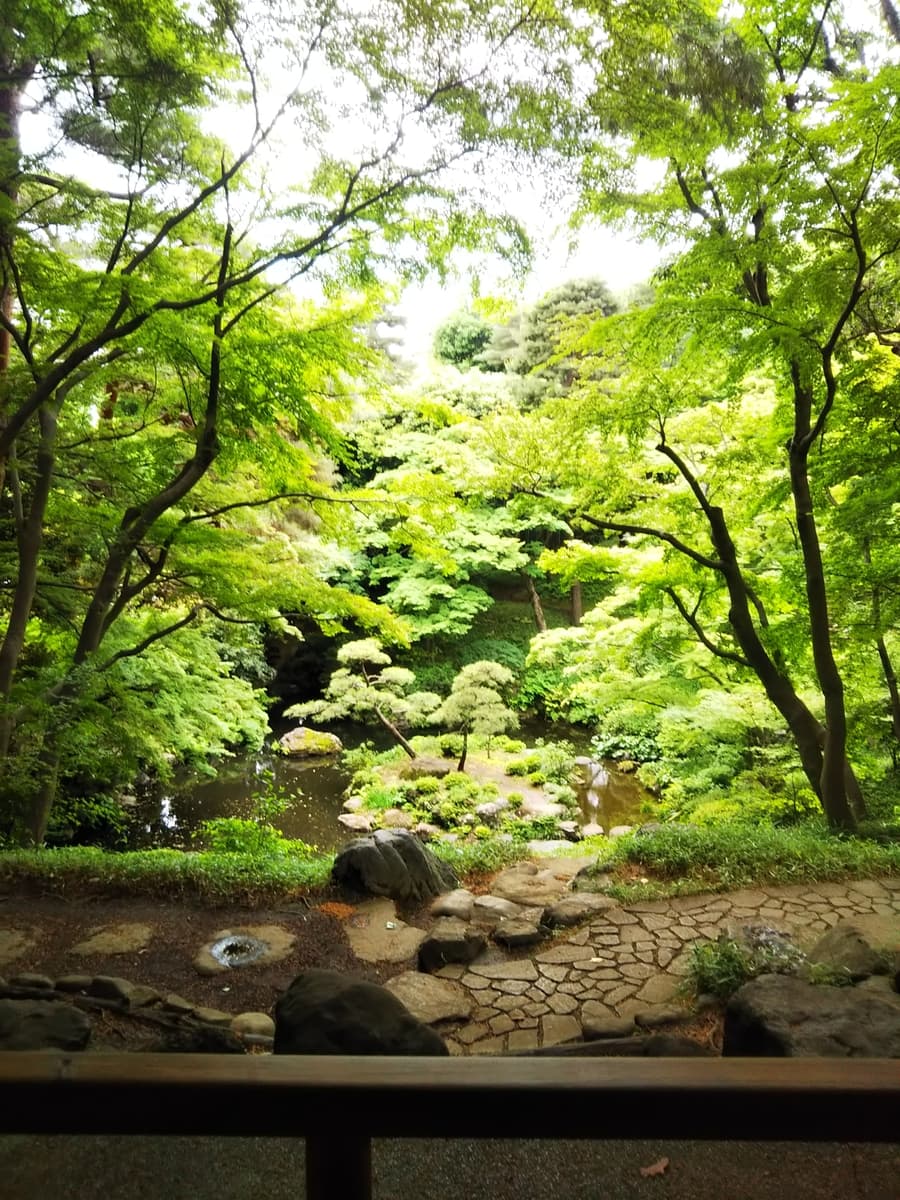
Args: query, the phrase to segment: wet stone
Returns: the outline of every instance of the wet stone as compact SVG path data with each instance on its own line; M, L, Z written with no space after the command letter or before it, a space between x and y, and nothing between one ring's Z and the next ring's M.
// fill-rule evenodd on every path
M538 972L533 962L529 959L522 959L488 964L474 963L469 966L471 974L491 980L506 980L533 981L538 979Z

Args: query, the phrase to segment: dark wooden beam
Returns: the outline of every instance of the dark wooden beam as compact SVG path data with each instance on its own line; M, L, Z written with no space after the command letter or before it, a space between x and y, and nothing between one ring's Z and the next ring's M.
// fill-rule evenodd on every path
M427 1058L248 1056L10 1052L0 1056L0 1130L12 1133L106 1134L330 1137L336 1129L354 1130L360 1137L455 1137L732 1139L894 1142L900 1137L900 1060L844 1059L639 1059L524 1057Z

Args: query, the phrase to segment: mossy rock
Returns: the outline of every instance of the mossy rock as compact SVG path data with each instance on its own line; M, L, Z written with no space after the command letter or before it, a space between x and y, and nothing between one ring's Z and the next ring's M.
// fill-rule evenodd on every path
M287 732L280 738L278 743L281 753L289 757L298 758L329 757L341 753L343 746L339 738L331 733L314 730L301 726Z
M400 765L397 773L401 779L413 781L426 777L444 778L454 770L453 766L445 760L423 756L412 759L408 759Z

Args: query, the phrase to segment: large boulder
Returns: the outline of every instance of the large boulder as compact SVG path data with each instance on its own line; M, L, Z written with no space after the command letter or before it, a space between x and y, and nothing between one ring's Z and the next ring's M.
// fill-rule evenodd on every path
M401 1001L381 986L331 971L311 969L297 977L276 1004L275 1054L407 1055L436 1056L449 1054L441 1037L412 1015Z
M334 756L342 752L343 746L339 738L333 734L301 726L287 732L279 738L278 745L284 755L294 758L310 758Z
M413 781L427 777L443 778L449 775L455 768L453 764L445 759L421 756L403 761L398 768L398 776L404 780Z
M874 1057L900 1057L900 997L847 987L842 988L814 985L792 976L769 974L752 980L739 989L727 1004L722 1054L729 1056L807 1057L813 1056Z
M75 1051L84 1050L91 1035L90 1021L84 1012L64 1002L48 1000L34 1000L10 999L0 1001L0 1051L11 1050L23 1051L53 1049Z
M378 830L369 836L355 839L344 846L338 854L332 870L332 879L356 892L378 896L386 896L403 902L424 902L455 887L458 881L451 868L426 849L420 840L406 830Z
M819 941L808 956L809 961L845 970L854 979L879 974L896 974L900 969L900 914L871 914L857 916L839 921Z

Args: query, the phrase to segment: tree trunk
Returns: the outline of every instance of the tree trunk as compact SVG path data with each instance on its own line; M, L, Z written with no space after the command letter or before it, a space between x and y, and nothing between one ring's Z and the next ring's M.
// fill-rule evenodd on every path
M415 751L396 725L384 714L380 710L374 709L375 713L378 719L383 726L397 742L411 759L415 759L417 756Z
M582 586L580 582L576 582L572 584L570 592L570 617L571 625L576 627L581 625L583 616L583 601Z
M12 475L16 513L17 574L7 627L0 650L0 695L5 707L0 724L0 758L5 759L9 751L13 720L8 708L14 676L24 644L35 595L46 511L54 470L58 412L56 406L46 405L40 411L40 438L36 459L36 475L27 517L22 509L23 501L19 487L18 472Z
M812 390L802 381L799 366L793 365L792 370L794 389L795 430L789 448L790 477L797 531L802 553L814 664L825 707L825 734L822 752L821 801L829 822L833 827L851 829L855 826L847 792L847 726L843 683L833 652L824 569L808 475L808 457L812 404Z
M536 627L539 632L546 632L547 626L541 600L533 579L530 574L525 573L524 577L533 612Z
M890 656L883 637L879 636L876 643L881 664L889 696L892 731L895 739L900 743L900 691Z
M467 740L468 736L467 730L464 727L462 731L463 743L462 752L457 767L457 772L463 772L466 764L468 744Z

